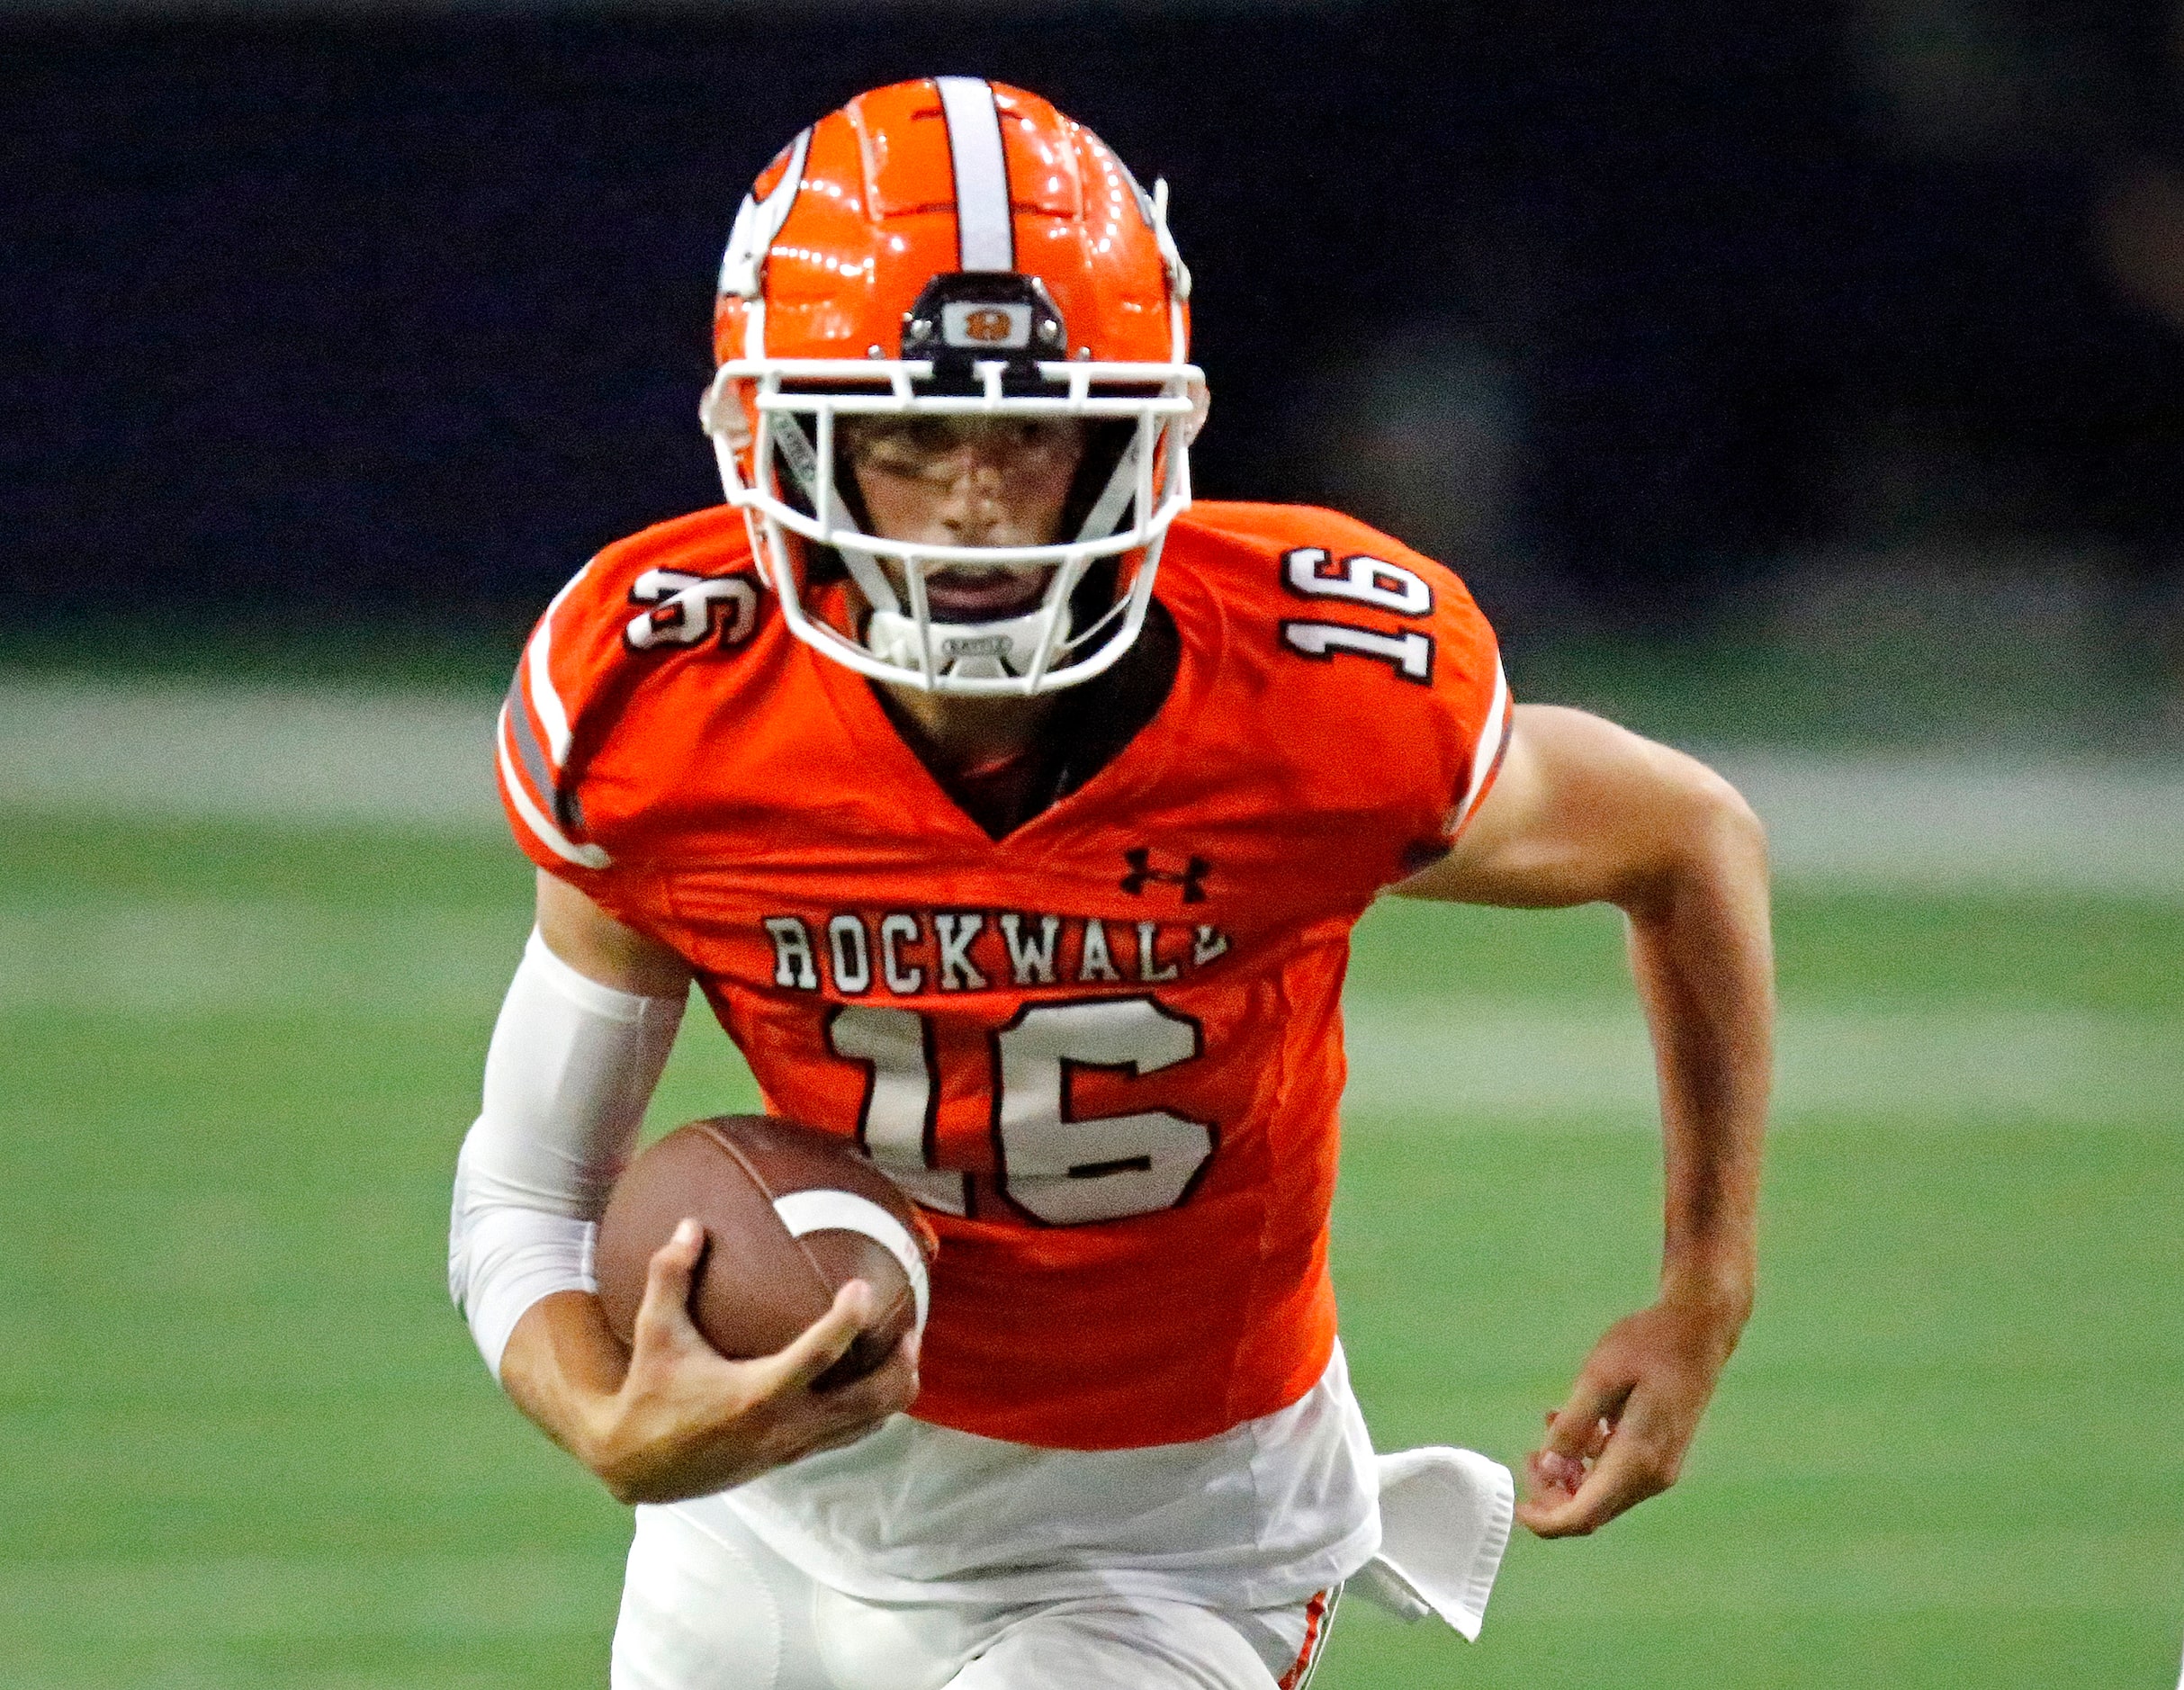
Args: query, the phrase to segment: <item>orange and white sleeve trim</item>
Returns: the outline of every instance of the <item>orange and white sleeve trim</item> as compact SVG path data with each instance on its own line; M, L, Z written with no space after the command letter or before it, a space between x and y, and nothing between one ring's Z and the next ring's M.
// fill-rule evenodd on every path
M1497 660L1492 700L1473 753L1465 791L1448 819L1445 832L1451 840L1456 837L1491 787L1507 747L1512 704L1505 672Z
M574 796L562 782L571 741L571 716L551 673L554 613L585 576L580 570L549 604L526 646L496 728L497 772L513 820L544 849L565 862L589 868L608 867L612 859L601 847L571 839L577 815Z

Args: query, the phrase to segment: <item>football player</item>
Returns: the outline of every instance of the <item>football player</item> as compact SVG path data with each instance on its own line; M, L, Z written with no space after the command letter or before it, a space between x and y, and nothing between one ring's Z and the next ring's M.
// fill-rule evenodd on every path
M1537 907L1608 900L1622 908L1658 1057L1667 1154L1667 1233L1658 1299L1601 1339L1529 1461L1521 1521L1542 1536L1586 1533L1672 1482L1748 1309L1772 997L1762 836L1735 792L1695 762L1577 711L1512 706L1489 627L1453 573L1351 519L1319 508L1191 502L1189 448L1208 401L1188 353L1190 276L1167 228L1164 185L1148 194L1100 140L1032 94L944 76L867 92L795 139L743 202L719 275L715 377L702 404L728 501L607 547L553 600L526 650L498 731L499 777L517 841L539 867L537 925L499 1020L456 1189L451 1279L484 1355L512 1398L638 1513L613 1669L618 1690L1021 1690L1051 1686L1295 1687L1312 1669L1335 1593L1381 1545L1380 1478L1336 1342L1326 1248L1344 1065L1338 1007L1350 927L1380 894ZM704 1238L690 1222L654 1257L632 1351L605 1324L589 1268L593 1230L696 983L752 1067L770 1110L853 1139L925 1209L940 1239L928 1326L861 1383L811 1389L873 1310L861 1284L779 1355L730 1362L703 1344L684 1307ZM1482 1598L1509 1522L1489 1501L1452 1576Z

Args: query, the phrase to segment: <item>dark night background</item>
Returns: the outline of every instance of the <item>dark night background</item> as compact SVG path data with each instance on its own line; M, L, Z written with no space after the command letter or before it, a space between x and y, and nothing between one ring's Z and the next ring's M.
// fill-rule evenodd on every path
M716 254L748 180L790 133L860 87L916 74L969 69L1038 89L1104 135L1144 177L1169 176L1216 408L1198 460L1203 493L1338 501L1463 566L1514 634L1558 625L1674 632L1703 625L1802 558L1858 556L1910 582L1941 556L1960 574L1998 556L2059 570L2117 627L2172 618L2184 508L2184 193L2170 172L2176 63L2168 7L1890 0L1789 9L1677 0L1649 5L907 8L0 13L4 433L0 573L17 626L522 615L605 540L718 497L695 416Z

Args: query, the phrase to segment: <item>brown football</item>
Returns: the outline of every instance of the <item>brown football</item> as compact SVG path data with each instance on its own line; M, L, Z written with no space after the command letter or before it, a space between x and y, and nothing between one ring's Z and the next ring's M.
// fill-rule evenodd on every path
M689 1303L694 1322L716 1351L735 1360L777 1353L827 1310L840 1285L861 1277L876 1293L876 1314L849 1351L814 1383L820 1390L849 1383L881 1366L903 1335L921 1325L926 1296L926 1268L937 1246L932 1233L903 1193L848 1140L771 1116L724 1116L685 1124L642 1153L617 1181L598 1231L595 1268L606 1316L624 1344L630 1344L651 1258L686 1216L700 1222L707 1236Z

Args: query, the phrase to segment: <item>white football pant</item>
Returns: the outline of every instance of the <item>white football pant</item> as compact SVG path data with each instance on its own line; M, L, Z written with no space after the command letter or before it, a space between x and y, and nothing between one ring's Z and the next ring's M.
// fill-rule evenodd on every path
M611 1690L1302 1690L1326 1636L1335 1593L1275 1609L1218 1611L1182 1602L1093 1596L1031 1605L901 1605L865 1603L818 1584L773 1552L724 1510L704 1530L668 1508L639 1507L612 1658Z

